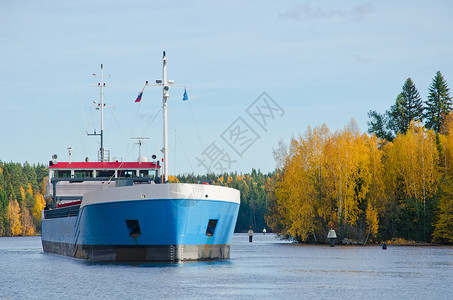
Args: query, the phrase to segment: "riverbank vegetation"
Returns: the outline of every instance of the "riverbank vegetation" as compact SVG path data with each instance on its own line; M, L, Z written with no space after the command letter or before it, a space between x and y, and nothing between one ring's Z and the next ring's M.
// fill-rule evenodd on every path
M0 236L13 236L32 235L40 232L41 222L41 212L46 204L44 198L46 189L47 167L40 164L36 165L13 163L5 163L0 161Z
M351 121L344 129L332 133L325 124L315 128L308 127L304 135L297 138L292 138L287 148L282 141L274 152L278 164L275 184L269 192L270 209L267 218L268 225L275 231L290 235L301 242L325 242L328 230L334 227L341 242L343 238L354 239L365 243L373 241L385 241L394 238L426 242L453 243L453 128L452 101L443 75L438 71L430 87L428 99L423 103L414 84L410 78L404 83L402 91L397 97L394 105L383 115L370 111L369 134L360 132L355 122Z

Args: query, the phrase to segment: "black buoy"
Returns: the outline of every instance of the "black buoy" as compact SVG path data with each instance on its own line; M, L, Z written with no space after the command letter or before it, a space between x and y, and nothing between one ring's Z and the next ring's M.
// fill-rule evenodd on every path
M387 249L387 247L386 243L383 243L382 245L382 249L385 250Z

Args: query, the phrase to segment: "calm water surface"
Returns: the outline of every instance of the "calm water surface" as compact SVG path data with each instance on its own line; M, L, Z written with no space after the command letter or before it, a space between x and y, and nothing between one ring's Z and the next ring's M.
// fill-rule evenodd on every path
M357 299L453 299L453 247L389 247L384 251L379 246L357 247L337 247L297 245L278 240L272 235L255 234L253 243L249 243L247 234L236 234L233 239L230 260L210 262L190 262L175 264L144 264L140 265L88 263L84 261L42 253L40 237L0 238L0 299L191 299L216 299L220 298L241 299L267 298L276 299Z

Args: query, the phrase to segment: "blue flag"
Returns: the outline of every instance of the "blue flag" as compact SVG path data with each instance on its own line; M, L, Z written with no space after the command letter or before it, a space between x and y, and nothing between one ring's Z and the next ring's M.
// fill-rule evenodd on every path
M183 94L183 99L181 100L185 101L189 100L186 89L185 88L184 96Z

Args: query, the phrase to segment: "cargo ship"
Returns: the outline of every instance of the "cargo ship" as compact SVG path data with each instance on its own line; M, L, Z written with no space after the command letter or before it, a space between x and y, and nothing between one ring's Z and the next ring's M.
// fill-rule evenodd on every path
M156 80L156 85L163 88L163 156L162 163L153 155L151 162L140 154L138 161L133 162L111 161L109 153L104 149L103 136L103 68L101 64L100 102L99 107L101 111L101 130L100 134L101 140L97 161L71 162L71 147L68 162L59 162L55 154L49 164L48 196L52 198L52 206L43 210L42 227L42 244L44 252L68 256L98 262L153 262L157 261L178 262L188 260L226 259L230 257L231 242L238 215L240 200L240 192L235 189L207 184L168 183L167 101L169 97L169 89L175 82L167 80L166 67L166 56L164 51L163 62L162 80Z

